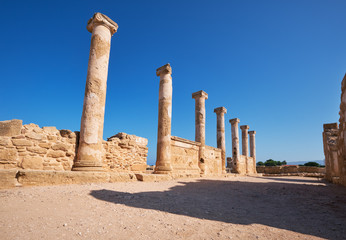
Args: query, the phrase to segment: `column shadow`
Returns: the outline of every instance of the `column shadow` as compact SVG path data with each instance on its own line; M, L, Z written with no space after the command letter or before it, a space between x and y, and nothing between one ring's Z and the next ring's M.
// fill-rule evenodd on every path
M346 188L333 185L314 185L271 182L263 183L232 181L206 180L199 180L195 182L178 182L183 185L174 186L167 191L128 193L104 189L91 191L90 195L98 199L116 204L122 204L131 207L156 210L203 219L213 220L228 223L247 225L252 224L259 224L329 239L345 239L346 233Z

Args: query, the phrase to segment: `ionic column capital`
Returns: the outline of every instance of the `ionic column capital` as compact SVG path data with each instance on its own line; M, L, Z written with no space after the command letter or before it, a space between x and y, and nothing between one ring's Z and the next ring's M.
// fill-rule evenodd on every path
M208 99L208 94L202 90L198 91L194 93L192 93L192 98L196 99L199 98L204 97L202 98Z
M159 76L167 74L172 74L172 69L169 63L166 64L166 65L159 67L156 71L156 75Z
M236 123L239 123L240 121L240 119L236 118L232 119L229 120L229 121L232 125Z
M227 113L227 109L224 107L217 107L219 108L215 108L214 111L217 115L218 115L222 113Z
M240 126L240 128L242 131L250 129L249 128L249 126L247 125L244 125Z
M256 133L256 131L249 131L248 134L251 135L255 135Z
M92 32L95 26L99 25L103 25L107 27L110 31L112 36L115 32L117 32L118 27L117 23L116 23L107 16L101 13L98 12L94 14L93 17L88 20L87 26L87 30L90 32Z

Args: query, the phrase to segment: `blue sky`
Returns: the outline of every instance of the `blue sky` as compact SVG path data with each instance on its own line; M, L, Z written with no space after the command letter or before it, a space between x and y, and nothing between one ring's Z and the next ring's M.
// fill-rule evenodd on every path
M322 133L323 123L338 122L341 81L346 71L346 1L291 0L287 1L107 1L2 1L0 19L2 23L0 64L1 76L0 99L1 105L0 120L21 119L27 124L32 122L41 126L55 126L59 129L79 130L87 69L91 35L86 29L86 23L94 12L102 12L118 23L119 29L112 38L106 105L104 139L120 132L124 132L148 138L149 155L147 163L154 164L156 156L156 145L159 78L154 74L157 68L169 62L173 69L173 98L172 135L194 140L194 101L191 96L194 91L203 90L210 95L206 103L206 144L216 147L216 116L212 109L222 106L227 107L226 122L226 136L227 156L231 156L231 126L227 120L238 117L241 125L249 125L251 130L256 130L257 160L262 161L269 159L292 161L306 161L323 159Z

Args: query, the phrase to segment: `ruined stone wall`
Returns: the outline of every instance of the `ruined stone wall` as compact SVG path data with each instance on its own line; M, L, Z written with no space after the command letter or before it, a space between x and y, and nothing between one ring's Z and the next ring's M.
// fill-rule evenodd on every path
M195 174L199 175L200 170L198 166L199 156L199 151L200 143L181 138L172 135L171 140L171 162L174 174Z
M326 169L324 168L317 167L305 166L291 165L293 166L258 166L256 167L257 171L257 173L271 174L278 175L298 175L307 173L311 174L315 174L317 176L323 176L325 173Z
M145 138L139 137L134 135L130 135L125 133L119 133L107 139L107 141L103 141L104 151L103 165L107 170L116 171L122 170L129 171L145 171L147 166L147 156L148 150L147 146L148 140Z
M222 150L218 148L211 147L206 145L205 148L205 166L207 175L221 175L222 173Z
M342 82L341 87L341 101L339 115L340 115L339 122L339 128L337 123L324 124L323 129L323 144L325 157L326 173L326 179L334 183L342 184L342 185L346 186L346 143L345 139L346 129L346 75L345 75Z
M246 158L247 160L247 173L249 174L253 174L257 173L256 168L255 166L253 157L248 157Z
M346 141L345 137L346 133L346 73L345 75L342 82L341 87L342 92L341 97L340 111L339 114L340 115L339 122L338 138L337 147L338 154L337 158L338 170L339 178L338 182L343 185L346 186Z
M73 132L69 130L58 130L54 127L45 127L41 128L37 125L32 123L23 126L21 120L0 121L0 169L26 169L45 170L68 171L72 169L76 154L76 149L78 148L79 132ZM103 142L103 168L108 171L144 171L146 166L146 159L148 150L147 146L147 139L120 133Z

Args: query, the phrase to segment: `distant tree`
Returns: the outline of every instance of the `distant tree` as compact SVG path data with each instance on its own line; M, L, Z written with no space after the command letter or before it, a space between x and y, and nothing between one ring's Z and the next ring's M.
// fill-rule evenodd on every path
M305 166L311 166L316 167L320 167L320 164L316 162L308 162L303 165Z
M269 159L265 161L264 164L266 166L277 166L286 165L287 163L285 160L281 162L282 161L276 161L272 159Z
M257 162L257 166L264 166L265 165L262 161L258 161L260 162Z
M277 161L276 161L272 159L269 159L265 161L264 165L267 166L276 166L277 165Z

